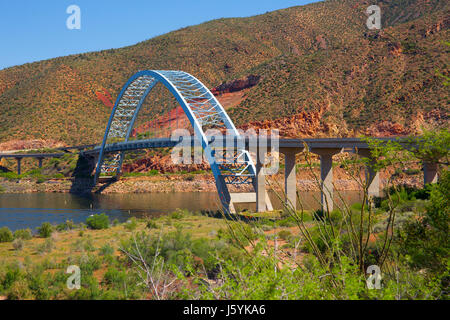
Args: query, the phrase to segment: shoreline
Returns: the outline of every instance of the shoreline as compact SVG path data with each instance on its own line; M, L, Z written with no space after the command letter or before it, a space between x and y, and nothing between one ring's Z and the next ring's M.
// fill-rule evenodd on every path
M9 180L5 178L0 178L0 194L5 193L14 193L18 194L35 193L72 193L79 194L96 192L104 194L151 193L190 192L216 192L214 177L210 174L162 174L153 176L125 177L120 178L119 180L109 184L100 184L93 188L89 186L89 180L83 181L79 181L74 185L74 178L52 179L39 183L35 180L31 179ZM334 169L334 183L336 190L345 191L356 191L360 190L357 182L353 180L340 168ZM297 190L302 191L320 191L311 173L303 169L299 169L297 173ZM396 180L396 183L419 187L422 185L422 178L420 174L406 176ZM277 174L270 177L271 185L278 190L284 187L284 178L283 174ZM231 186L230 192L247 192L251 191L250 186ZM380 189L383 189L387 182L387 178L390 172L380 172Z

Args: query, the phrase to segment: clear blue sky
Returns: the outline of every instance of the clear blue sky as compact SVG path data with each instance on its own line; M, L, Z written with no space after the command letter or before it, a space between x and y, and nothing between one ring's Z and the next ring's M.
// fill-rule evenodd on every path
M180 28L201 23L210 20L225 17L241 17L250 16L288 7L310 3L317 0L209 0L164 0L160 1L152 0L69 0L16 0L8 1L2 0L0 4L0 69L25 63L73 54L127 46ZM73 4L79 6L81 10L81 30L69 30L66 26L66 21L69 16L66 12L67 7Z

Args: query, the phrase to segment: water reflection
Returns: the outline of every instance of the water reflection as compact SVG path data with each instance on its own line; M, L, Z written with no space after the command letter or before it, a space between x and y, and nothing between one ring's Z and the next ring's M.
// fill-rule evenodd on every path
M184 193L150 193L90 195L85 197L67 193L42 193L20 194L0 194L0 227L6 226L13 230L24 228L34 229L44 222L50 222L54 224L62 223L69 219L77 223L84 222L89 215L94 214L105 213L109 215L111 220L116 219L120 221L125 221L132 216L156 216L173 211L177 208L183 208L193 211L197 211L206 209L213 210L219 209L218 194L214 192L188 192ZM307 209L315 209L320 207L320 194L316 192L301 192L303 206ZM343 198L350 203L360 201L359 192L351 192L347 191L342 193ZM241 204L236 208L255 210L255 204ZM270 194L275 208L280 208L281 204L275 195Z

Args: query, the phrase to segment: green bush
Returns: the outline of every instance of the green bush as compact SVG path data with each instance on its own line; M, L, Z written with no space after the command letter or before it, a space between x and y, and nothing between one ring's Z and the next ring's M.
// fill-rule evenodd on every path
M12 243L14 250L18 251L22 250L24 246L24 241L20 238L16 238L18 239L15 239Z
M105 214L103 213L99 215L93 215L87 218L86 221L87 226L92 229L96 230L103 229L107 229L109 226L109 217Z
M124 225L124 226L127 230L131 231L135 230L137 226L137 222L136 218L133 217L127 221Z
M13 235L9 228L7 227L3 227L1 228L0 229L0 243L3 242L12 242L13 240Z
M36 249L37 249L38 253L42 254L46 253L50 253L53 250L54 246L54 241L50 238L46 238L43 244L38 245Z
M420 219L415 219L407 224L404 228L398 231L399 244L400 252L407 256L408 263L413 267L418 269L425 268L441 273L446 272L448 260L448 254L450 251L450 244L448 236L450 229L450 171L444 171L439 182L431 187L430 198L424 216Z
M112 255L114 252L114 248L109 244L105 244L104 246L99 249L99 254L104 256L108 255Z
M109 286L119 288L123 288L123 286L126 281L126 272L118 270L117 268L113 267L109 267L105 274L104 274L102 283Z
M178 219L176 220L182 219L186 214L187 216L188 212L187 210L177 209L171 213L170 216L171 219Z
M146 224L146 227L149 229L157 229L158 227L158 226L155 221L151 220L148 220Z
M21 179L22 177L22 175L18 175L17 173L10 171L8 172L0 172L0 177L7 178L5 179L12 180Z
M280 230L282 231L278 232L278 237L283 240L288 240L292 235L292 233L288 230Z
M41 225L43 226L36 228L38 229L38 233L42 238L46 238L50 237L53 232L53 227L50 223L46 222Z
M32 237L32 231L29 229L19 229L14 232L14 239L30 240Z

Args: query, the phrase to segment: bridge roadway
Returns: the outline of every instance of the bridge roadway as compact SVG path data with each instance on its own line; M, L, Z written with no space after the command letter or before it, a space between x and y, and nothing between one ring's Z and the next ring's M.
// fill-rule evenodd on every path
M278 145L279 151L285 155L284 181L286 198L285 201L295 208L297 203L296 188L296 183L295 156L304 150L305 144L311 152L320 156L321 181L322 185L321 199L322 205L333 211L333 183L332 156L341 152L356 152L361 156L370 158L370 148L366 141L358 138L325 138L321 139L278 139ZM160 148L167 147L172 148L179 144L182 140L176 140L169 138L155 138L155 139L121 142L109 144L105 146L105 153L121 151L128 151L151 148ZM257 171L256 184L256 193L246 193L232 194L234 203L243 202L256 202L257 207L257 211L264 211L266 194L265 187L265 178L260 161L257 154L256 167ZM367 166L366 171L367 178L369 182L369 195L374 196L379 196L380 192L380 182L379 173L374 171L370 166ZM424 163L424 184L437 182L437 165L433 163ZM246 149L256 146L255 139L246 138L237 138L246 141L239 141L245 144ZM81 154L97 155L100 150L100 145L95 148L81 152ZM401 138L376 138L379 140L386 141L394 141L404 144ZM271 139L263 140L257 142L263 146L271 147ZM221 140L209 139L211 144L214 140L218 145L226 139L219 139ZM191 147L195 144L194 139L190 139Z
M34 158L38 159L38 162L39 168L42 168L42 160L45 158L57 158L61 157L65 154L63 153L31 153L27 154L11 153L0 153L0 160L3 158L12 158L16 159L17 163L17 172L19 176L21 173L21 160L24 158Z
M322 205L330 210L333 210L333 185L332 156L341 152L356 152L362 156L370 158L370 146L360 138L324 138L322 139L279 139L277 143L280 152L284 154L285 162L284 170L286 202L296 208L296 189L295 156L304 150L305 144L311 152L320 156L320 162L322 189L321 197ZM105 145L105 153L121 151L128 151L153 148L172 148L182 143L182 139L177 140L170 138L155 138L146 140L134 140L109 144ZM243 202L256 202L258 211L265 211L265 178L260 161L257 154L256 166L257 170L256 185L256 193L246 193L232 194L234 203ZM21 174L21 159L26 158L35 158L39 160L39 167L42 167L42 159L62 157L65 153L35 153L23 154L1 153L0 158L15 158L17 162L17 172ZM373 171L369 165L366 172L369 183L369 194L373 196L379 196L380 188L379 173ZM99 156L100 146L92 144L88 145L57 148L66 151L76 149L83 155ZM246 137L234 139L234 143L244 144L247 150L258 145L271 147L271 139L256 140ZM424 163L424 184L437 182L437 163ZM227 140L220 138L209 138L210 143L215 142L217 146ZM383 141L396 141L403 144L402 138L376 138ZM193 138L183 144L189 143L193 146L197 145Z

